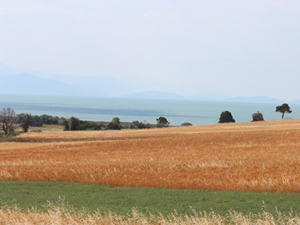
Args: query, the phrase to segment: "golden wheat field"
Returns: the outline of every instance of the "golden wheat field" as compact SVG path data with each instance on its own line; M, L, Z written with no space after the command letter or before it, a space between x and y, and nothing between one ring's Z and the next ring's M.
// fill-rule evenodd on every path
M95 131L71 131L28 133L19 136L25 142L0 142L0 180L35 180L95 183L118 186L162 187L188 189L234 190L247 191L263 191L300 192L300 119L289 119L276 121L245 123L204 125L188 127L175 127L145 130Z

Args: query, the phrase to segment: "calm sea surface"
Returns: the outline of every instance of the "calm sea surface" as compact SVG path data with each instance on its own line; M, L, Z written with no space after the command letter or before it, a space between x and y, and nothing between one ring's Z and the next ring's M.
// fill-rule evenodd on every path
M185 122L189 122L195 125L217 123L221 112L227 110L231 112L236 122L248 122L252 120L252 114L259 111L263 114L265 120L274 120L281 119L281 114L275 112L276 105L282 105L278 103L253 103L231 102L208 101L186 100L133 99L129 98L95 97L56 96L38 95L4 94L0 94L0 109L10 107L14 109L16 113L30 113L34 115L48 114L50 115L68 118L74 116L82 120L103 121L110 121L114 117L119 117L122 122L130 122L136 120L145 121L152 123L156 123L156 119L161 116L166 117L171 125L179 125ZM300 104L289 104L293 112L286 115L286 118L300 118Z

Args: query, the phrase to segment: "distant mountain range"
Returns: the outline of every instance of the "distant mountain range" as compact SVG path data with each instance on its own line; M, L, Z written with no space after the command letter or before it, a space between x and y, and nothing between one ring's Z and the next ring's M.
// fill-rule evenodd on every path
M224 101L247 102L255 102L284 103L284 101L265 96L247 97L231 97L218 93L208 92L186 97L184 97L178 94L166 91L159 91L149 90L151 86L158 90L176 89L176 87L171 87L170 85L167 89L165 84L152 82L150 83L140 79L131 77L122 78L118 78L110 76L75 76L52 73L47 73L24 69L18 69L4 64L0 62L0 93L38 94L58 95L104 96L137 98L172 99L185 99L207 101ZM295 100L287 103L300 104L300 100Z
M105 76L85 76L67 75L55 73L48 73L35 71L28 69L20 69L9 66L0 62L0 93L29 93L52 94L82 95L95 96L105 96L118 97L133 94L131 93L148 92L153 91L150 87L155 87L156 91L168 92L167 89L177 89L171 85L167 85L162 83L145 81L145 80L134 77L127 76L125 77L116 77L104 75ZM10 89L7 87L11 86L11 81L15 84L14 88ZM35 85L28 83L29 76L31 76L30 80L37 85ZM23 84L29 85L28 88L23 87L22 82L26 82ZM65 85L65 91L60 87ZM40 82L40 86L45 88L38 88ZM51 91L47 88L51 86ZM59 82L54 84L53 81Z
M40 78L26 73L14 75L10 75L2 73L0 73L0 93L8 93L31 94L46 94L69 95L80 95L84 93L71 85L60 82L55 80Z

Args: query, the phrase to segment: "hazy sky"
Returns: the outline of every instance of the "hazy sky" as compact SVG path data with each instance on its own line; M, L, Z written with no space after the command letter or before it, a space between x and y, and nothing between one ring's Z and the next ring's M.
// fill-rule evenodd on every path
M300 99L300 0L294 0L208 0L159 0L111 0L107 1L95 0L31 0L0 0L0 61L11 66L42 71L84 76L103 75L122 77L129 76L178 86L178 94L188 94L206 91L212 91L234 96L256 96L263 95L287 100ZM181 86L190 89L190 93L183 93Z

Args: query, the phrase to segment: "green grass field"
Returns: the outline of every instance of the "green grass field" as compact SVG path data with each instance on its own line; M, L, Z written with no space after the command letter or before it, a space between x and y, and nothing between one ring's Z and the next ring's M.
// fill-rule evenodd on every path
M61 198L69 205L79 210L85 208L91 211L98 209L102 212L112 211L118 214L125 215L134 208L141 212L145 213L150 212L156 214L159 212L165 216L175 210L180 214L184 214L193 215L192 208L198 212L203 211L209 212L214 211L215 213L223 216L227 214L230 209L244 213L242 214L269 212L275 215L275 207L283 213L288 213L291 209L295 212L300 212L300 194L292 193L263 193L249 192L227 191L193 190L186 190L159 188L143 188L121 187L115 187L91 184L56 182L33 182L11 181L0 181L0 206L16 204L23 209L34 207L42 210L48 201L55 203Z

